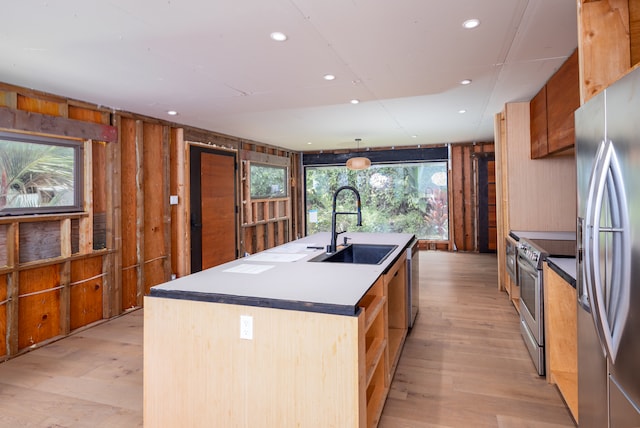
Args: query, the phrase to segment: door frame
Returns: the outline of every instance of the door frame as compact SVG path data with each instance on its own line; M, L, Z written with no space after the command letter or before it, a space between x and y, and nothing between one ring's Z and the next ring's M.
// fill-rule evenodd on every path
M234 202L235 210L234 214L235 224L234 230L235 252L237 259L239 252L240 245L239 238L240 234L239 213L238 209L240 197L238 190L238 151L234 149L227 149L219 147L212 147L208 145L188 142L186 148L186 155L188 166L186 173L188 182L188 189L186 193L188 200L186 207L186 220L187 224L186 231L187 237L188 257L186 264L189 269L189 273L193 273L194 263L195 259L193 249L194 245L194 236L192 232L193 227L194 201L193 195L201 191L199 176L200 176L200 154L207 153L233 157L234 161ZM198 204L201 202L198 197ZM194 156L197 155L197 161Z
M488 185L489 181L488 170L488 161L495 161L495 153L491 152L474 153L474 159L476 163L476 193L477 197L476 210L477 208L476 217L477 224L476 231L476 250L482 253L495 253L498 249L489 249L489 214ZM495 201L496 209L497 211L497 201Z

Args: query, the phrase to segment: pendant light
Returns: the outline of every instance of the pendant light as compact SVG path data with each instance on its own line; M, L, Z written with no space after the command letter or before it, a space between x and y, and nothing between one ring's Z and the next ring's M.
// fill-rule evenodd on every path
M346 167L351 170L363 170L369 168L371 164L371 160L366 157L360 157L356 156L348 159L346 163ZM360 138L356 138L355 140L357 144L357 151L359 151L359 144L361 140Z

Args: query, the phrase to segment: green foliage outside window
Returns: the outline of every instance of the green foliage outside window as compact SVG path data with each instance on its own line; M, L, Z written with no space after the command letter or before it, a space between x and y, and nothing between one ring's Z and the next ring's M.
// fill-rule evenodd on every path
M362 204L362 227L356 227L356 216L338 215L338 230L369 232L390 232L413 233L420 239L447 240L449 223L448 217L447 162L426 162L402 164L372 165L368 170L358 171L350 171L343 166L319 167L309 167L305 168L306 182L306 211L317 210L317 222L310 222L307 215L307 234L323 231L330 231L333 196L336 189L344 185L354 186L360 192ZM350 192L341 192L338 198L337 211L355 211L355 196Z
M55 210L64 207L76 207L76 165L77 151L75 147L68 145L59 145L21 141L0 137L0 214L13 212L18 213L25 213L38 212L42 210Z
M252 199L280 198L287 196L287 179L286 175L287 167L271 166L251 163L250 168L250 191Z

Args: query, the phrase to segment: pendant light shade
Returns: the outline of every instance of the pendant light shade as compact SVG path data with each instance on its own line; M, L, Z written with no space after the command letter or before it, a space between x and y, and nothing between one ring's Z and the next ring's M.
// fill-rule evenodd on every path
M369 168L371 164L371 162L368 158L364 157L353 157L348 159L346 163L346 167L351 170L363 170Z
M369 168L371 164L371 160L366 157L353 157L348 159L346 163L346 167L351 170L363 170ZM360 138L356 138L357 146L357 150L359 150L359 144L361 140Z

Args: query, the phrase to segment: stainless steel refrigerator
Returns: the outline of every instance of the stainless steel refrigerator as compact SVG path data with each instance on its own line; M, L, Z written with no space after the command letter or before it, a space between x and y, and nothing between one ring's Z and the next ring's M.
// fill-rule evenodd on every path
M640 427L640 68L624 77L584 104L575 114L578 199L578 262L577 268L578 314L578 373L579 427L609 428Z

